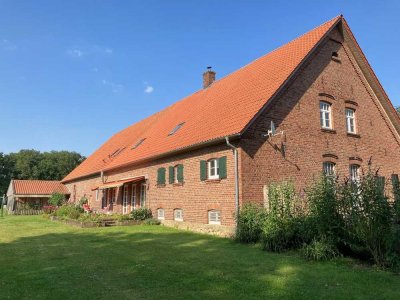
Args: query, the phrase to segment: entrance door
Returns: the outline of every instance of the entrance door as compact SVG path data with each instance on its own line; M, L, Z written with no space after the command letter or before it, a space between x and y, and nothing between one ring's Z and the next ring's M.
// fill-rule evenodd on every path
M124 186L123 195L123 214L127 214L128 212L128 186L126 185Z

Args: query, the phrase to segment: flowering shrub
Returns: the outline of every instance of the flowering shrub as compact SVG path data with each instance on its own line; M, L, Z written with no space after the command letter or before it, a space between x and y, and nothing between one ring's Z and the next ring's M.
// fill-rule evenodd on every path
M54 211L58 208L56 206L52 205L45 205L47 206L43 206L43 212L46 214L50 214L54 212L56 212Z

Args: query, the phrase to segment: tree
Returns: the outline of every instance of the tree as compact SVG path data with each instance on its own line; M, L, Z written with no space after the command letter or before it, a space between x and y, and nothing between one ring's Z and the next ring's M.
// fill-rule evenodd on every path
M0 196L6 192L11 179L28 179L51 180L61 180L84 160L86 158L77 152L61 151L40 152L35 150L21 150L20 152L7 154L0 153Z

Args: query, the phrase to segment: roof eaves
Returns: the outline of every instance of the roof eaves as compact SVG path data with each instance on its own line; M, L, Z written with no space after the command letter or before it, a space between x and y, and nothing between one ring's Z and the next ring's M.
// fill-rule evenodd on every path
M75 181L83 178L90 177L105 171L109 171L129 166L133 166L141 163L151 161L162 158L196 149L217 144L224 142L226 137L228 137L233 140L240 138L241 134L239 133L234 133L221 137L184 147L175 149L174 150L138 160L129 162L115 166L103 169L99 171L92 172L92 173L62 181L62 183L66 183Z

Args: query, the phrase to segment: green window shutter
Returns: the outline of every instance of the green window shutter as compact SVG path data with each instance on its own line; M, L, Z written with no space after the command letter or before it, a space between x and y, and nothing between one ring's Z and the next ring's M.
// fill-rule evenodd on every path
M183 165L181 164L179 164L177 170L177 176L178 182L183 183L184 176L183 175Z
M165 175L166 169L164 168L160 168L158 169L157 180L157 184L165 184Z
M201 160L200 163L200 179L201 181L205 181L207 178L207 162L205 160Z
M377 179L377 184L379 188L381 193L384 193L385 189L385 177L381 176L378 176Z
M219 175L220 179L223 179L227 178L227 166L226 168L227 157L225 156L220 158L219 159Z
M393 190L394 198L396 202L400 203L400 185L399 178L398 174L392 174L391 178L392 182L392 186Z
M169 168L169 182L170 184L174 183L174 168L175 167L171 166Z

